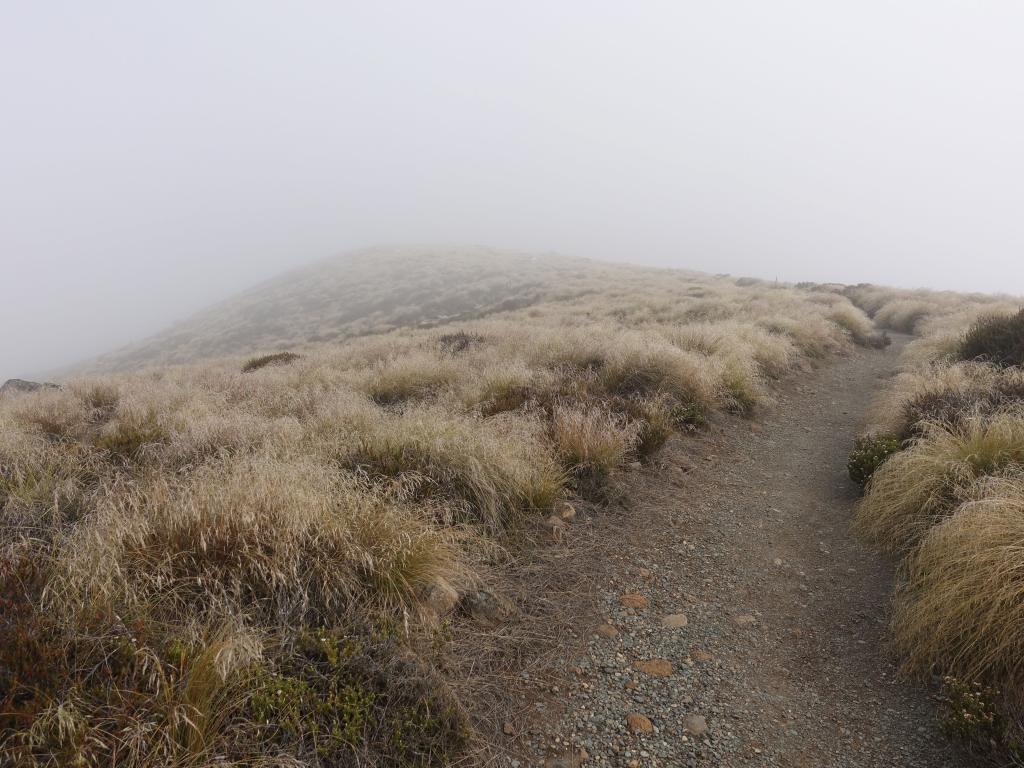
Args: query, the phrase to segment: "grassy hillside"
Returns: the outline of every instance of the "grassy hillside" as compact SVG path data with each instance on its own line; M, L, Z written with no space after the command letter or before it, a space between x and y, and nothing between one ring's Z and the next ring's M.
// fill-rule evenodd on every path
M593 293L618 280L632 282L645 271L555 255L536 255L481 248L375 248L349 253L290 272L255 287L153 337L90 362L84 370L100 372L184 363L260 350L275 350L304 343L327 342L404 327L427 327L455 321L473 319L550 300Z
M139 365L219 354L217 361L69 381L63 389L0 397L0 748L14 765L216 766L226 765L443 765L472 761L481 734L480 705L448 655L451 632L516 621L496 564L512 567L536 547L558 547L577 507L599 515L623 471L726 410L754 418L778 380L872 338L867 316L836 292L688 274L501 255L484 267L477 256L440 262L368 253L350 258L391 283L358 283L335 263L286 276L210 312L160 340L104 361L104 365ZM438 325L344 339L340 338L404 322ZM310 332L339 335L337 340L309 344Z

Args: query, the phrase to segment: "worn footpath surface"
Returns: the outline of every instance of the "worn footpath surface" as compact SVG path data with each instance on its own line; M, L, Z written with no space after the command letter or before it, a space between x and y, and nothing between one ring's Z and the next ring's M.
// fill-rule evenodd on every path
M602 547L588 557L595 576L589 616L581 620L578 643L567 637L566 682L532 705L535 725L514 765L705 766L779 766L788 768L969 766L973 762L945 741L938 729L933 688L900 680L885 645L893 566L850 536L848 524L857 492L844 473L847 452L871 399L897 367L896 350L859 352L792 382L758 421L729 420L703 435L673 441L656 466L637 471L626 481L629 509L590 522Z

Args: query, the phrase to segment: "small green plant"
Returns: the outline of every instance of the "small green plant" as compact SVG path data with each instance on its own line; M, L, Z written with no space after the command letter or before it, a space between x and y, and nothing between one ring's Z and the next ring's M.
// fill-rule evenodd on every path
M958 358L966 361L979 360L1003 367L1024 365L1024 308L1013 315L995 315L979 318L966 333L960 343L957 353Z
M289 364L300 358L299 354L291 352L283 352L256 357L251 359L246 362L241 369L243 373L251 372L269 366L276 366Z
M944 734L950 739L974 744L985 750L995 750L1021 756L1021 746L1008 737L1007 723L998 706L999 691L977 682L970 683L951 676L945 676L942 688L943 708L941 724Z
M707 423L707 417L703 408L697 404L693 403L678 403L670 409L671 417L674 422L679 428L692 430L696 430L704 427Z
M337 629L301 630L290 658L275 672L264 672L257 681L250 700L250 717L265 728L265 738L279 745L289 745L300 755L309 755L324 764L343 765L371 762L368 755L384 755L402 766L444 766L467 745L468 730L463 716L401 645L393 633L377 631L353 635Z
M875 471L893 454L900 450L900 442L896 436L889 434L873 434L857 437L849 457L847 466L850 478L860 486L865 486Z

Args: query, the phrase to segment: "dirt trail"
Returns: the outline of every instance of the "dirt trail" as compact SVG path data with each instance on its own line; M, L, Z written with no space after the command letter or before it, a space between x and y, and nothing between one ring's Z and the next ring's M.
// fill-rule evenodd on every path
M569 692L560 691L564 709L538 703L540 719L548 724L533 743L537 764L573 765L565 756L587 752L586 765L643 766L778 766L795 768L920 766L924 768L972 765L971 761L949 745L938 730L933 689L896 680L893 662L886 652L886 614L892 582L892 565L852 539L847 527L857 493L844 472L851 439L875 394L897 367L897 350L882 351L859 351L790 384L757 423L731 419L699 437L675 440L657 466L638 471L629 481L630 509L592 523L607 545L595 566L594 613L584 631L608 619L616 629L592 635L568 663ZM630 734L624 719L630 713L648 718L653 731ZM645 609L623 607L620 596L636 592L648 600ZM685 627L664 628L661 621L671 614L684 614ZM636 662L669 661L671 674L663 664L638 671Z

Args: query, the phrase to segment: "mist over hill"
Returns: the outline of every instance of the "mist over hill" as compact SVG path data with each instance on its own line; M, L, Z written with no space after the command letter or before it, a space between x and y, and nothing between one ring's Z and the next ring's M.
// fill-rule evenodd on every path
M272 352L302 344L327 342L404 327L425 327L527 307L545 299L569 298L598 290L608 278L627 281L656 271L649 268L601 263L557 254L534 254L483 247L380 247L352 251L288 272L253 287L155 335L68 369L70 373L97 373L183 363L260 351Z
M144 340L102 356L84 366L84 370L116 370L180 363L259 350L274 350L298 344L330 341L409 325L430 324L531 304L543 291L542 271L580 269L585 262L547 256L541 264L536 256L485 249L377 248L345 253L312 265L291 270L216 304L186 320Z

